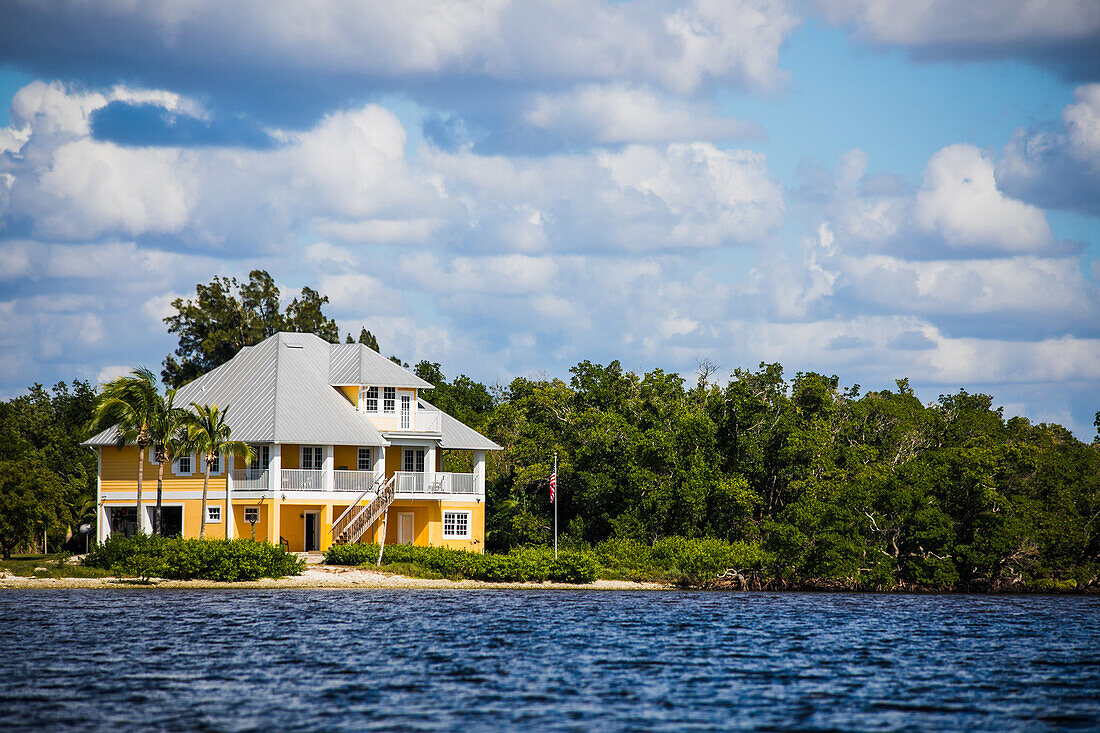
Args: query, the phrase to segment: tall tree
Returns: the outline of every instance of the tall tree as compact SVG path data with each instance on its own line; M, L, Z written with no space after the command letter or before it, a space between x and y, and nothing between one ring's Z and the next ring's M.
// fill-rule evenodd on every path
M117 432L117 443L119 447L129 444L137 444L138 450L137 493L136 499L138 532L143 531L142 515L143 470L145 459L145 451L153 442L152 426L158 415L164 408L163 400L158 390L155 375L146 368L132 370L131 376L119 377L103 385L100 403L96 407L89 429L92 435L113 426Z
M163 494L163 477L165 465L169 464L184 452L187 436L187 411L174 405L176 390L170 389L161 401L151 423L150 430L153 441L156 460L158 464L156 508L154 512L153 533L161 536L163 529L161 521Z
M192 401L191 406L194 412L189 414L187 422L188 437L185 446L185 451L202 454L204 462L204 480L203 484L200 533L200 539L204 538L207 516L208 490L210 473L219 456L224 456L227 461L230 454L247 462L253 460L255 456L254 450L247 443L231 440L231 429L225 420L229 409L221 410L215 405L199 404ZM222 519L225 529L225 538L229 539L229 514L230 496L227 488Z
M302 333L313 333L332 343L339 343L339 330L335 321L323 315L322 306L329 303L329 298L308 287L303 287L300 297L294 299L287 307L284 322L284 330Z
M215 276L209 284L197 284L195 299L176 298L171 304L176 313L164 319L170 333L178 334L178 347L164 360L163 379L170 387L177 387L226 362L244 347L253 345L281 330L315 334L334 344L339 340L337 324L323 314L322 307L329 302L327 297L305 286L282 314L279 309L280 292L271 275L262 269L250 272L248 282L241 284L236 278Z

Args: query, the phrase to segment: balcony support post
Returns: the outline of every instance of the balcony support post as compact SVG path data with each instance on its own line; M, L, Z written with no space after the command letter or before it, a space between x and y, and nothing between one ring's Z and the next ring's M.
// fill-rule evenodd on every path
M269 489L274 495L277 502L279 499L279 493L282 489L281 472L281 444L276 443L271 448L269 468Z
M322 468L323 472L322 481L322 490L327 491L334 491L334 445L323 445L323 461Z
M482 450L474 451L474 475L475 493L484 496L485 492L486 466L486 452Z

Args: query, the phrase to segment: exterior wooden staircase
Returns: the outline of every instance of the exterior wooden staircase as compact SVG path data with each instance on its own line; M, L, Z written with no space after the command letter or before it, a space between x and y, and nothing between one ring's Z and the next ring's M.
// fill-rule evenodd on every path
M384 515L394 500L396 492L396 473L378 487L377 482L359 495L338 519L332 524L332 538L333 544L353 543L359 540L380 516ZM366 494L377 490L377 496L365 506L358 506Z

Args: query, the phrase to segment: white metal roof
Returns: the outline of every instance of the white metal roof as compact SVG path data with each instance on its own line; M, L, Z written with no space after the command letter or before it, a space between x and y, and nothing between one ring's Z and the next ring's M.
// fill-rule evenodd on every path
M434 386L366 346L361 344L331 344L331 361L329 373L329 385L351 385L384 386L430 389Z
M439 447L447 449L487 450L501 450L501 446L477 432L457 419L440 410L442 418L442 436ZM429 409L438 409L422 398L417 400L420 405Z
M389 445L379 432L334 385L368 385L431 388L431 384L419 378L365 346L357 344L329 344L314 334L277 333L257 345L242 349L234 358L178 389L175 404L184 408L192 402L214 404L226 409L233 439L249 442L300 443L375 446ZM496 451L500 446L443 412L441 447ZM87 441L85 445L115 445L117 435L112 427Z

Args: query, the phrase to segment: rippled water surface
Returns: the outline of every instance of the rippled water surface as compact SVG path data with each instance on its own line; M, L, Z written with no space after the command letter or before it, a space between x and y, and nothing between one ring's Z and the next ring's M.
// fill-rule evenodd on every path
M0 729L93 730L462 730L971 729L1100 729L1100 598L559 591L0 591Z

